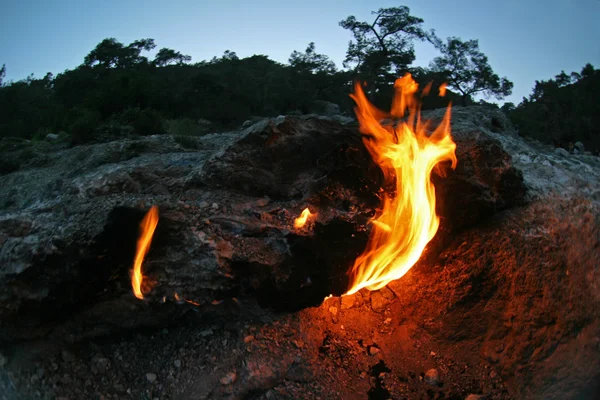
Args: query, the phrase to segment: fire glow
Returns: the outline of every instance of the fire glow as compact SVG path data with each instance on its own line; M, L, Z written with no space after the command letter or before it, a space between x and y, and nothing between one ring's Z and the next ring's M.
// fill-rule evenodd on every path
M307 207L302 211L301 215L294 220L294 227L298 229L304 227L310 217L313 217L317 214L312 214Z
M455 152L456 145L452 139L450 131L451 104L447 109L442 121L432 134L428 135L428 124L420 119L420 105L416 94L418 86L409 73L395 82L395 93L390 113L383 112L369 103L359 83L355 84L355 91L351 96L356 103L355 112L359 122L364 144L384 174L384 186L392 185L396 189L391 193L383 193L381 208L371 220L372 227L366 249L356 260L349 274L351 286L347 294L352 294L365 287L371 290L379 290L393 280L399 279L417 262L426 246L435 235L439 226L439 218L435 211L436 206L435 189L431 181L431 173L438 163L450 160L454 169L457 163ZM409 112L407 119L394 126L382 126L380 121L386 119L396 120L403 118L408 108ZM440 95L445 94L445 85L440 90ZM428 94L430 87L426 87L422 94Z
M140 225L140 235L137 243L137 247L133 269L131 275L132 288L135 296L139 299L143 299L142 286L143 279L144 279L141 268L143 260L149 249L151 241L157 225L159 217L158 216L158 206L152 206L143 219Z

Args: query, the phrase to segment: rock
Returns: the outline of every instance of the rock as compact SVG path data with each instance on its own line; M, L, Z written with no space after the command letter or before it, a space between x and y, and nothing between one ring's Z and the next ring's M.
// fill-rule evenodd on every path
M574 149L578 150L578 152L583 154L585 152L585 148L583 143L579 141L576 141L574 145Z
M173 363L175 367L176 368L180 368L182 363L181 364L181 360L180 359L176 359Z
M247 121L244 121L241 127L243 129L245 129L251 126L254 123L250 120L245 120Z
M437 369L429 369L425 374L424 379L427 384L434 386L438 386L440 383L440 378Z
M379 313L384 311L389 303L390 303L390 299L389 299L385 296L384 295L381 290L377 291L373 291L371 294L371 306L372 310Z
M329 312L334 316L336 316L338 312L338 308L333 306L331 307L329 307Z
M372 356L378 354L380 351L380 349L374 346L370 346L369 349L369 354Z
M564 157L569 157L569 152L563 148L557 147L554 152L557 155Z
M61 356L63 361L68 363L74 361L75 359L74 355L70 352L67 350L62 350L61 352Z
M317 100L310 109L311 113L328 116L332 116L341 114L340 107L339 105L326 101L321 100Z
M57 134L52 133L48 133L45 138L48 141L55 141L59 139L59 135Z
M486 400L487 398L488 397L484 395L470 394L464 399L467 400Z
M237 377L236 372L229 372L224 376L219 379L220 383L223 385L229 385L235 382L235 381Z
M157 375L155 373L149 372L147 374L146 372L146 377L148 381L148 382L153 383L157 380Z
M353 295L345 295L341 297L341 309L344 310L349 309L353 307L356 301L356 294L351 294Z
M270 200L268 197L266 197L264 198L259 199L256 201L256 205L259 207L263 207L269 204Z
M184 305L207 304L235 293L257 297L260 306L289 311L320 304L328 294L340 295L348 289L346 269L365 246L369 231L361 228L379 202L380 175L362 141L358 128L329 117L283 117L264 119L241 131L205 135L198 138L203 152L183 152L177 142L159 135L61 150L43 169L22 169L3 176L0 197L8 200L0 205L0 323L7 328L0 331L0 340L11 341L50 336L72 341L139 326L161 326L186 312ZM458 146L459 167L446 178L435 178L443 231L471 226L496 211L518 204L526 190L507 153L484 125L490 117L465 109L453 116L454 133ZM133 296L127 283L141 220L151 205L159 205L159 221L147 260L153 287L147 289L145 307ZM292 231L293 217L282 210L297 209L300 199L315 208L320 217L308 231L299 233ZM372 309L382 311L394 294L385 289L371 298ZM259 205L269 196L269 209L262 212L239 204ZM227 214L219 215L222 204L227 204ZM349 307L350 298L342 300L343 307ZM181 300L173 301L176 292Z

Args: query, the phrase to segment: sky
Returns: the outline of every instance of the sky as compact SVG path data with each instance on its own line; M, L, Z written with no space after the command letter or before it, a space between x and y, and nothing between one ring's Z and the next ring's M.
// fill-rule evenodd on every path
M315 42L317 52L328 56L341 68L351 33L339 26L339 22L352 14L360 21L373 22L371 12L384 7L409 6L412 15L424 19L424 29L434 29L441 38L456 36L465 40L478 38L480 48L496 73L514 82L513 94L505 99L516 104L530 94L536 80L549 79L562 72L580 71L587 62L600 69L600 0L405 0L400 2L383 0L300 0L294 1L252 0L117 0L3 0L0 9L0 65L7 64L6 81L23 79L33 73L37 79L49 72L56 74L77 67L94 47L105 38L112 37L125 44L141 38L154 38L157 48L168 47L192 56L192 62L208 60L228 50L235 51L240 58L262 53L279 62L286 63L293 50L304 51L309 42ZM430 44L417 43L415 65L426 66L438 53Z

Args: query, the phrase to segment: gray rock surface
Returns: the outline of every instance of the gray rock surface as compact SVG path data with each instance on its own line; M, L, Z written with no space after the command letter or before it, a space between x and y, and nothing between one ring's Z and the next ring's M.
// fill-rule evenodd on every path
M368 219L378 204L379 172L361 142L356 125L339 117L306 116L265 119L241 131L198 136L194 152L184 148L167 135L46 151L42 168L34 160L20 169L2 176L0 222L0 321L4 340L60 335L72 340L141 325L164 323L186 309L180 303L195 307L242 295L255 295L264 306L292 309L317 304L329 293L344 293L347 283L346 270L363 248L368 234ZM443 232L469 227L495 212L524 202L527 186L539 191L531 172L523 176L512 164L511 151L526 149L528 145L510 131L509 123L492 123L497 116L481 108L462 109L457 106L452 120L459 161L457 170L436 181ZM143 270L148 276L143 303L131 296L129 277L141 217L152 204L159 206L160 222ZM319 214L307 230L294 231L293 220L308 205ZM442 118L440 111L432 111L425 117Z

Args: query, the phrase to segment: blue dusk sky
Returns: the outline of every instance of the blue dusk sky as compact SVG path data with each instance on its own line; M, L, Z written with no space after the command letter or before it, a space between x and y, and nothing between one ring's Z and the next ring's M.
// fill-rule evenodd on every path
M3 0L0 15L0 64L6 64L7 71L6 80L20 80L32 73L39 79L49 72L56 74L80 65L87 54L104 38L113 37L125 44L141 38L154 38L158 48L167 47L192 56L192 62L211 59L227 50L235 51L240 58L262 53L279 62L286 63L292 50L304 51L309 42L315 42L317 52L327 55L341 68L351 34L337 24L351 14L363 21L373 21L371 12L380 8L407 5L414 16L424 19L424 29L435 29L439 37L457 36L463 39L477 39L495 72L514 81L513 95L504 100L518 103L531 93L535 80L549 79L563 70L568 73L580 70L588 62L600 69L600 0L458 0L354 1L312 0L285 1L265 0L174 0L170 1L158 0ZM428 44L416 44L417 65L426 66L438 53Z

